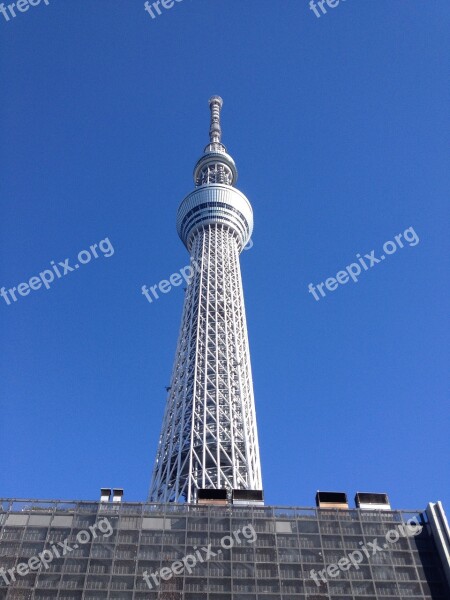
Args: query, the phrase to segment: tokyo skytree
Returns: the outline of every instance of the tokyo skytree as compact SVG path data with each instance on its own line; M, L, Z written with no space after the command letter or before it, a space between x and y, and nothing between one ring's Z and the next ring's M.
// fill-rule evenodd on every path
M149 500L153 502L197 502L200 490L262 490L260 458L246 319L239 256L251 237L253 226L253 212L250 202L235 186L238 177L235 163L222 143L220 116L223 101L218 95L209 100L211 114L210 141L194 169L195 189L184 198L177 212L177 232L191 256L191 276L186 290L180 331L164 417L150 489Z

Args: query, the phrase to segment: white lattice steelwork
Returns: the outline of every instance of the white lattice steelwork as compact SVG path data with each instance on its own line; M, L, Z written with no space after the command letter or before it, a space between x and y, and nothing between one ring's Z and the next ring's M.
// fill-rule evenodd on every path
M222 100L216 96L210 99L211 114L210 143L193 171L197 187L180 205L177 217L177 230L191 255L191 279L186 291L181 327L167 403L150 490L150 500L162 502L196 502L198 488L262 490L259 451L248 340L239 258L239 254L250 239L253 226L252 208L245 196L231 185L237 181L237 171L234 162L221 142L220 115Z

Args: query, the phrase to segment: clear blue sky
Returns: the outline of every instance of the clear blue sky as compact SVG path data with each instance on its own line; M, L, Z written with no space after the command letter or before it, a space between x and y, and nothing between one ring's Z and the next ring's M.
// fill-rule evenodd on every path
M1 286L12 288L68 257L73 265L79 251L108 237L115 251L109 258L102 256L8 305L0 296L1 350L0 496L15 497L96 499L101 486L124 487L127 500L145 499L161 424L182 309L183 291L180 286L150 305L141 293L142 284L153 285L183 267L189 258L175 231L175 214L180 201L193 188L191 171L208 140L208 97L218 93L224 98L223 121L224 141L241 171L238 186L252 201L255 217L254 246L242 259L266 502L284 505L313 505L316 490L388 492L395 508L420 508L440 498L450 511L449 461L448 334L446 303L448 296L448 110L449 2L348 0L317 19L305 0L183 0L153 21L140 0L49 0L7 22L0 14L0 66L4 92L1 112ZM325 280L373 249L379 257L383 243L412 226L421 242L400 250L317 302L307 289Z

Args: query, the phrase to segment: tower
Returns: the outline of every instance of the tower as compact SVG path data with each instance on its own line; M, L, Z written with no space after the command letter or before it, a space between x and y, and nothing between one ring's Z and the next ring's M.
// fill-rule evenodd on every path
M236 165L221 141L220 114L223 102L219 96L213 96L209 102L211 112L210 141L194 169L195 189L182 201L177 214L177 232L191 256L190 279L185 296L181 325L172 375L152 479L149 500L156 502L196 502L199 489L262 490L260 460L248 339L239 256L251 237L253 226L253 212L250 202L235 186L238 177Z

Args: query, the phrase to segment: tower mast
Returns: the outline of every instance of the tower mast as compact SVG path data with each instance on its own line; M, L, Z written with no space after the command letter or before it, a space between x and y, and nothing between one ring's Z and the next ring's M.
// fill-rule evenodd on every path
M177 230L191 257L191 276L185 297L181 325L171 380L150 490L149 500L156 502L196 502L199 489L227 489L262 490L260 459L249 349L239 255L250 239L253 227L253 212L249 200L234 186L238 176L235 163L223 144L220 117L223 101L219 96L213 96L209 102L211 112L210 141L194 169L195 189L182 201L177 214Z

